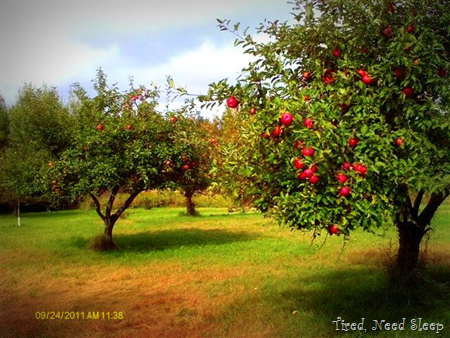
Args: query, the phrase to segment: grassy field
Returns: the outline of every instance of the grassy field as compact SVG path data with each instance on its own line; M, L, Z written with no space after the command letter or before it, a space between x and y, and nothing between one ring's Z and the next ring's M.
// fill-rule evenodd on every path
M22 227L17 227L12 216L0 216L0 337L302 337L368 336L373 337L450 337L450 204L440 210L433 223L435 230L428 243L428 262L427 275L431 279L408 291L395 289L387 283L385 267L395 249L397 238L394 230L376 235L356 233L343 249L343 239L338 237L320 238L311 244L311 235L284 229L257 213L228 214L226 209L214 208L200 209L201 217L190 218L181 215L182 208L132 209L126 219L120 220L115 229L115 239L121 250L113 252L95 252L87 248L91 239L103 229L94 211L70 211L24 214ZM360 322L364 316L366 332L350 332L336 331L333 322L340 316L347 322ZM373 319L400 322L406 317L405 331L372 331ZM428 331L411 331L410 319L421 318L426 322L444 324L445 328L438 334ZM78 316L79 319L36 319L36 314L50 311L70 311L64 316ZM99 311L99 319L85 318Z

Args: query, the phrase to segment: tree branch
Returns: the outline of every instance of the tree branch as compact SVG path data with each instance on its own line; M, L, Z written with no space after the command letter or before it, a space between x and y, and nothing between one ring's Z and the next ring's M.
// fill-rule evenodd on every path
M112 208L117 194L119 190L119 186L115 186L112 190L111 194L106 207L106 218L110 219L111 215Z
M424 193L423 191L419 191L417 195L414 203L412 216L415 218L417 218L422 200Z
M114 215L110 217L113 224L131 204L136 197L142 190L138 189L140 190L134 190L127 199L122 205L114 214Z
M449 196L449 192L445 192L447 193L438 194L432 193L431 197L429 202L420 215L418 219L419 224L424 227L425 227L430 224L431 220L439 207L445 199Z
M101 211L101 208L99 200L98 200L94 194L90 193L89 193L94 202L96 206L96 211L97 213L104 222L106 218L105 217Z

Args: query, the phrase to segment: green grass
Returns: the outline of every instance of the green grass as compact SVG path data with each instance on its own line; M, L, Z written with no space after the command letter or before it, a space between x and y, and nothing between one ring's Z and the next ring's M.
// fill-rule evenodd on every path
M427 322L443 323L445 327L438 336L450 338L450 204L441 208L433 223L434 230L428 243L428 264L425 280L409 290L395 288L388 283L385 266L394 253L397 240L394 229L374 235L356 232L343 249L344 240L338 236L317 238L312 244L310 233L292 232L255 213L228 214L226 209L214 208L199 209L202 216L193 218L182 216L183 208L132 209L126 218L119 221L114 231L114 238L121 250L110 252L95 252L87 248L93 237L102 232L102 225L94 211L67 211L23 214L22 227L17 227L12 216L0 216L0 337L278 337L339 337L345 335L379 337L432 337L437 333L410 331L409 320L422 317ZM35 311L124 311L124 320L35 320ZM364 316L367 333L335 331L332 323L338 316L349 322L360 322ZM407 320L406 331L371 331L373 319L400 322L404 316Z

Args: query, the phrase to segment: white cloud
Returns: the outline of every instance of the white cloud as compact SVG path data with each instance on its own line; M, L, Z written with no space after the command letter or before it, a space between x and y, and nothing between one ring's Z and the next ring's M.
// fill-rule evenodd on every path
M133 76L134 82L137 85L143 84L148 85L152 82L156 82L159 86L164 86L166 80L166 76L169 75L174 79L176 86L180 86L185 87L190 93L201 94L205 94L208 89L209 84L224 78L228 78L230 83L234 83L234 81L239 75L242 69L252 60L251 56L244 54L241 48L234 47L233 45L219 46L209 40L205 40L199 48L178 56L170 58L166 63L145 68L127 67L115 68L116 60L113 61L111 65L104 67L109 79L113 82L118 82L123 89L128 83L128 76ZM209 112L205 111L203 112L209 116L220 114L223 107L217 110ZM179 105L179 102L174 105Z

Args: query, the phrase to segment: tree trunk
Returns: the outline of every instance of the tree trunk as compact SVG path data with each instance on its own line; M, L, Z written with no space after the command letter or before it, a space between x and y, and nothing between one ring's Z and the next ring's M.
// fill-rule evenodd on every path
M397 223L397 227L399 235L399 246L397 258L397 265L399 272L403 275L409 275L417 266L419 258L420 248L420 244L425 233L424 227L407 221Z
M112 234L114 226L116 222L123 213L131 204L135 198L142 190L138 189L133 191L124 203L119 207L115 213L112 213L115 199L120 187L117 186L113 188L109 199L106 206L105 214L102 213L100 203L98 199L94 194L90 193L90 195L94 202L96 206L96 211L97 213L103 221L105 226L104 232L100 246L101 244L100 250L109 250L117 248L113 240Z
M112 235L115 222L114 223L111 219L107 219L105 222L105 227L103 237L102 249L105 250L111 250L115 248L117 247L113 241L113 239Z
M196 210L195 209L195 204L192 199L192 198L194 194L192 191L188 191L185 193L186 201L186 211L187 215L192 216L196 216L197 214Z
M402 218L398 217L396 223L397 228L399 235L399 247L397 257L397 268L401 278L406 279L412 275L412 273L418 266L421 242L424 236L431 228L429 228L431 221L442 202L448 197L449 191L439 194L432 194L428 203L420 214L419 212L420 206L424 192L419 192L413 205L407 197L407 202L401 213Z

